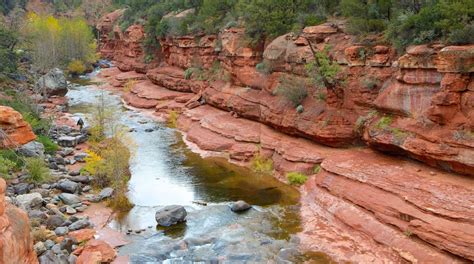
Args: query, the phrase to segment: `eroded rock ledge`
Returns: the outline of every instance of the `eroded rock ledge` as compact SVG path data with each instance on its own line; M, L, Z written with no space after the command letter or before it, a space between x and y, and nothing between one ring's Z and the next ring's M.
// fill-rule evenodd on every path
M124 100L132 106L150 109L159 117L175 116L180 113L177 124L187 140L203 150L226 154L231 161L247 165L257 153L264 158L272 159L277 176L283 180L286 172L299 171L311 176L303 188L302 213L304 229L300 235L305 249L325 252L339 261L370 262L430 262L453 263L474 260L473 237L474 193L474 156L473 120L474 108L472 104L474 46L449 46L436 45L411 47L406 54L398 58L392 47L380 45L362 45L336 25L328 24L305 28L302 37L289 34L279 37L265 47L253 49L245 45L242 29L231 28L216 36L186 37L161 40L160 60L142 66L143 52L128 53L124 45L138 47L141 39L124 37L111 41L104 38L101 44L103 54L116 61L119 68L104 69L100 75L117 89L131 84L130 91L124 91ZM317 50L331 44L331 57L340 64L346 77L343 100L325 89L309 88L309 95L302 103L304 110L301 114L287 101L273 92L285 76L307 79L304 66L312 57L307 39ZM203 70L208 69L218 60L227 78L204 80L193 75L185 76L196 57L201 57ZM375 149L416 159L438 169L399 157L387 156L369 148L361 147L360 142ZM267 74L256 71L256 65L264 59L271 65L272 72ZM321 172L313 174L319 164ZM108 36L106 29L101 35Z

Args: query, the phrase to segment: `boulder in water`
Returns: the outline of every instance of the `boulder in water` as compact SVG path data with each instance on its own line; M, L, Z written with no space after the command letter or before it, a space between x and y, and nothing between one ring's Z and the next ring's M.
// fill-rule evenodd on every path
M187 215L187 213L184 207L183 206L175 205L171 205L163 208L157 211L155 215L155 218L158 224L158 225L167 227L182 222L184 222Z
M239 201L232 203L230 207L233 212L240 212L245 211L251 208L251 205L250 205L244 201L240 200Z

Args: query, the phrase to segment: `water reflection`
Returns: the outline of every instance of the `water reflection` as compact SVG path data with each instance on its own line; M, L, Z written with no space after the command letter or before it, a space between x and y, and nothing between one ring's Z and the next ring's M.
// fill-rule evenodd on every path
M299 231L300 227L297 204L299 194L293 187L283 184L271 176L255 174L251 170L230 164L222 158L203 158L188 149L177 132L138 112L123 108L119 97L106 92L108 103L119 115L119 122L130 129L128 135L134 142L134 154L130 162L131 178L129 182L128 198L136 205L131 211L112 221L111 226L122 231L145 229L140 235L130 235L132 243L122 248L120 253L131 255L134 262L153 261L160 261L168 259L181 260L208 260L225 256L226 260L245 261L260 261L274 259L281 248L296 246L288 241L291 235ZM71 112L87 114L103 92L92 86L78 86L68 93ZM185 206L188 212L187 222L173 228L161 230L155 228L156 223L154 216L157 209L170 204L177 204ZM236 200L244 200L253 205L252 209L243 214L231 213L227 203ZM205 201L208 206L196 205L193 201ZM186 243L186 252L183 252L182 243ZM203 238L205 241L195 242Z

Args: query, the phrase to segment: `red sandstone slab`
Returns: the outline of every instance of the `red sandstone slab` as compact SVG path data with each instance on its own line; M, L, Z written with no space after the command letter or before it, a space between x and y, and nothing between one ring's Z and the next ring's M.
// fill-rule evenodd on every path
M408 230L424 240L440 248L469 259L474 259L474 250L471 246L474 242L474 184L474 179L447 173L426 167L412 162L395 159L367 150L349 152L329 157L322 163L322 167L331 174L323 174L318 177L318 184L326 188L335 195L346 199L374 213L382 222L399 227L402 231Z
M191 109L186 110L183 114L185 116L193 120L194 121L198 121L205 117L206 116L215 115L223 113L224 111L218 109L208 105L205 105Z
M329 193L316 185L317 178L313 178L306 183L303 190L302 210L303 232L299 234L302 247L309 250L325 252L339 262L370 263L401 263L407 261L414 263L464 263L458 259L433 247L408 236L377 220L372 213L352 204L341 197ZM346 193L351 191L343 189ZM366 193L361 196L371 195Z
M134 71L129 71L127 72L123 72L115 76L115 79L121 82L125 82L131 80L142 80L146 79L146 75L141 73L138 73Z
M167 112L168 111L172 111L181 112L184 107L184 104L173 101L167 101L160 103L155 107L157 111L163 111Z
M112 68L102 69L98 75L98 77L102 77L105 78L114 76L118 75L123 72L121 71L116 67L110 67Z
M176 78L184 78L184 70L178 67L168 66L166 67L159 67L152 70L154 73L158 74L162 74L170 76Z
M221 135L226 137L235 139L237 141L259 143L260 141L260 134L261 124L256 122L241 118L236 118L232 116L229 112L223 112L223 111L219 114L207 115L201 119L201 126Z
M445 172L419 164L415 162L397 159L369 150L362 151L346 151L337 155L331 156L324 160L322 167L326 170L333 173L347 177L354 180L370 184L399 195L405 199L413 203L434 213L474 223L474 183L474 179Z
M390 112L406 114L416 116L421 116L431 105L431 98L435 93L439 92L440 88L438 85L427 84L421 85L411 85L392 80L385 90L383 90L374 102L375 106L379 109Z
M321 163L327 156L337 154L340 150L320 145L305 139L292 137L277 131L266 126L262 126L261 132L261 147L274 150L289 161L298 162Z
M204 150L211 151L225 151L231 149L232 145L234 145L235 141L231 139L224 137L209 130L200 126L199 124L195 123L190 127L188 132L186 136L186 139L196 144L200 148Z
M181 96L186 95L188 95L180 92L172 91L154 84L151 81L147 80L145 81L139 82L133 85L133 86L131 91L137 95L139 97L146 99L163 100L167 100L174 99Z
M123 98L127 104L128 104L134 107L146 109L155 108L159 101L155 100L142 98L132 93L128 93L124 95Z

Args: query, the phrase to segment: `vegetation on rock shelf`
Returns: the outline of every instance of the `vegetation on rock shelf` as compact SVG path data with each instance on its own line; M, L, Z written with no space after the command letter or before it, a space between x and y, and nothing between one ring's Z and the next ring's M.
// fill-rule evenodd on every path
M90 147L88 155L85 159L85 165L82 169L82 173L89 174L93 176L95 186L102 188L109 186L114 187L114 194L108 202L109 206L118 211L129 211L133 206L128 200L126 195L127 189L127 183L130 177L129 164L129 160L132 154L130 150L134 145L131 139L126 136L123 128L116 123L117 119L102 92L92 114L90 134L89 141Z
M25 167L29 177L30 182L40 183L45 181L49 179L50 177L50 171L46 164L46 162L40 157L31 157L25 159Z
M259 153L257 153L253 158L251 161L251 167L255 172L267 174L271 174L273 171L273 162L271 158L267 159L266 159Z
M464 44L474 42L474 2L469 0L398 1L392 0L373 1L357 0L235 0L167 0L163 1L145 0L114 0L115 5L127 7L121 25L123 30L134 23L144 23L147 35L145 46L149 50L159 46L157 37L174 36L179 36L191 34L215 34L228 27L245 27L247 38L251 44L257 44L292 31L298 33L306 26L316 25L324 22L328 18L340 17L348 20L347 32L357 35L385 33L385 38L401 49L411 44L429 43L438 39L452 44Z
M276 90L276 94L281 95L286 99L293 104L294 107L298 107L308 95L307 87L305 81L299 78L295 77L289 77L287 78L281 78L280 83Z
M286 174L286 178L287 177L289 183L293 185L300 185L304 184L307 180L308 178L305 174L298 172L290 172Z

